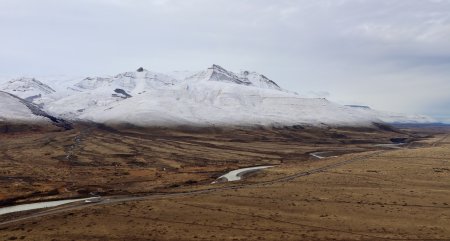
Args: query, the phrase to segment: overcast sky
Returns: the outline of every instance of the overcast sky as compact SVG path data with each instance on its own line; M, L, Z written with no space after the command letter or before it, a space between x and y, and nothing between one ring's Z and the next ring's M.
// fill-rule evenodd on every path
M287 89L304 93L313 92L343 104L360 104L383 110L410 113L422 113L450 120L450 0L230 0L19 0L0 0L0 76L85 75L95 75L114 74L135 69L140 66L159 72L174 70L203 70L214 63L231 70L249 69L261 72Z

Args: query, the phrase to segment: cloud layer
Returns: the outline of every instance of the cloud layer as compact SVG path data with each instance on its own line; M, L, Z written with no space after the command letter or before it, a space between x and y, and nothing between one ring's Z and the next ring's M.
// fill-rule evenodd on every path
M0 71L0 75L111 74L141 67L162 71L177 69L202 69L215 62L233 70L244 68L262 72L286 88L305 93L312 91L330 93L330 99L347 104L367 104L379 109L402 112L431 114L443 118L450 116L450 110L446 107L450 99L450 0L282 0L278 1L258 0L81 0L66 1L48 0L1 0L0 5Z

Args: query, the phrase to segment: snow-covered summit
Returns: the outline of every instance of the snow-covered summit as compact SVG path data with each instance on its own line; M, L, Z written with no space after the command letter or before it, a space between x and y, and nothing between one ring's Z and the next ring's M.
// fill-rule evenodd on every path
M252 86L255 86L261 88L270 89L281 90L280 86L265 76L256 72L252 71L241 71L241 72L239 76L244 79L246 79L250 82Z
M151 90L143 94L119 101L104 107L98 106L82 113L79 118L96 122L113 124L128 123L140 126L177 126L181 125L198 126L255 126L259 125L266 126L274 125L279 126L308 125L321 126L325 125L348 126L371 126L373 122L378 122L379 120L370 116L358 114L354 109L333 103L325 99L313 98L302 98L297 95L276 90L244 87L233 83L216 81L201 81L196 83L184 82L169 88Z
M247 85L247 86L252 84L248 79L242 78L237 75L234 73L225 69L218 65L214 64L206 70L196 74L196 75L187 78L187 81L191 82L196 81L216 81L230 83L238 84L243 85Z
M201 72L177 71L166 74L154 72L141 67L134 71L125 72L110 76L79 78L66 80L50 78L43 82L30 78L6 82L0 89L24 98L34 97L28 100L50 115L73 120L86 120L104 123L127 123L144 126L155 125L294 125L324 125L368 126L375 122L399 122L398 116L375 111L367 107L342 106L321 98L305 98L283 89L273 81L261 74L251 71L232 72L217 65L213 65ZM427 119L407 116L401 122L407 122L410 117L413 122L424 121Z
M203 81L215 81L229 83L237 84L247 86L251 86L260 88L269 89L281 90L281 88L273 81L269 79L265 76L256 72L252 71L242 71L237 74L231 71L229 71L218 65L214 64L206 70L189 77L186 79L188 82Z
M105 89L109 90L122 89L133 94L141 92L147 89L158 88L162 86L167 86L175 84L178 81L167 75L159 73L151 72L141 67L135 71L121 73L111 77L88 77L75 84L75 87L81 90L86 90Z
M34 78L21 77L23 78L14 79L6 82L1 85L0 89L4 91L18 96L22 98L27 100L34 101L44 96L49 95L55 92L55 90L49 86Z

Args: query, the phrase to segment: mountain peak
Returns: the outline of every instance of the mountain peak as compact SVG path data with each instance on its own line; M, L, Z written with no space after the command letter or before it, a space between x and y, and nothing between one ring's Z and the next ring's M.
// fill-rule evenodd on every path
M245 70L240 73L241 78L244 78L251 82L252 84L253 85L257 87L271 89L281 90L281 87L273 81L265 76L256 72L252 71Z
M214 64L206 70L199 73L188 78L188 80L214 81L229 83L239 84L240 85L251 86L265 89L282 90L276 83L265 76L261 74L251 71L243 71L237 74L222 67L216 64Z
M37 96L41 94L51 94L55 92L51 87L45 84L34 78L24 77L14 79L4 83L1 89L9 93L15 94L22 98L28 98L33 96Z
M215 64L196 74L182 71L173 76L146 70L142 67L132 71L120 73L114 76L92 77L55 82L44 78L44 83L54 84L59 87L56 91L34 78L21 78L12 80L1 85L0 89L19 97L27 103L33 102L34 107L30 110L37 112L39 107L51 114L68 118L94 121L102 123L111 121L147 125L164 123L225 124L284 124L288 125L305 123L322 125L321 123L329 124L368 125L381 119L388 122L415 123L431 122L427 117L378 112L364 106L354 106L346 107L319 98L302 98L281 88L266 76L254 71L245 70L237 72L229 71ZM34 118L27 109L23 109L26 115L14 112L21 106L6 95L1 103L11 102L8 108L13 111L8 116L20 115ZM64 89L60 85L65 85L67 92L59 92ZM0 119L9 117L5 115L0 116Z
M132 71L120 73L114 76L98 77L90 77L86 78L79 82L75 84L75 87L84 90L92 90L100 88L104 89L108 91L112 91L115 89L122 89L128 92L135 94L134 92L143 92L146 88L151 89L172 85L177 81L168 75L152 72L140 67L136 71Z
M214 64L213 63L212 67L208 68L206 76L206 80L211 81L217 81L222 82L233 83L243 85L251 85L251 84L248 80L241 78L234 73L225 69L218 65Z
M219 65L215 64L214 64L210 67L208 68L210 69L222 71L228 71Z

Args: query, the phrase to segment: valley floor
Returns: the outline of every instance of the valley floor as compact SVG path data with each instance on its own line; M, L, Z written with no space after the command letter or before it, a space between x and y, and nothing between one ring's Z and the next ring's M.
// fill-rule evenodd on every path
M277 165L307 161L311 159L309 153L320 151L334 151L340 153L365 151L375 149L374 143L389 143L390 137L404 136L404 134L376 130L330 129L311 128L305 129L203 129L113 129L91 124L79 124L71 131L48 131L47 129L35 131L19 131L0 135L0 206L64 198L78 198L93 195L110 195L158 192L177 187L194 186L209 184L224 173L234 169L262 165Z
M434 138L423 140L402 149L390 149L370 148L373 144L364 144L362 137L352 132L345 134L354 136L346 141L361 140L358 144L341 140L334 143L322 143L317 139L308 143L304 130L296 139L303 141L304 145L296 148L294 131L279 131L275 136L262 132L257 141L248 142L238 141L234 144L228 140L221 143L209 139L211 151L200 155L206 160L211 159L219 145L224 151L217 154L217 159L223 152L230 156L236 150L246 165L263 164L282 164L251 175L239 183L221 183L212 185L208 183L225 170L239 166L239 164L214 166L207 175L194 176L199 181L192 185L179 185L157 190L176 194L143 195L137 198L125 195L112 197L100 203L72 205L42 212L0 218L0 240L450 240L450 136L437 134ZM356 152L323 159L311 159L307 153L325 150L327 146L340 151L349 150ZM244 132L201 134L196 137L215 136L219 140L244 136ZM382 142L389 134L373 134L372 142ZM255 157L251 149L261 150L260 162L251 162ZM145 138L128 131L127 137L122 139L124 143L130 138ZM141 145L149 145L147 136ZM266 143L262 137L273 139ZM334 134L344 134L341 129ZM102 137L101 130L96 136ZM182 141L181 145L189 145Z

